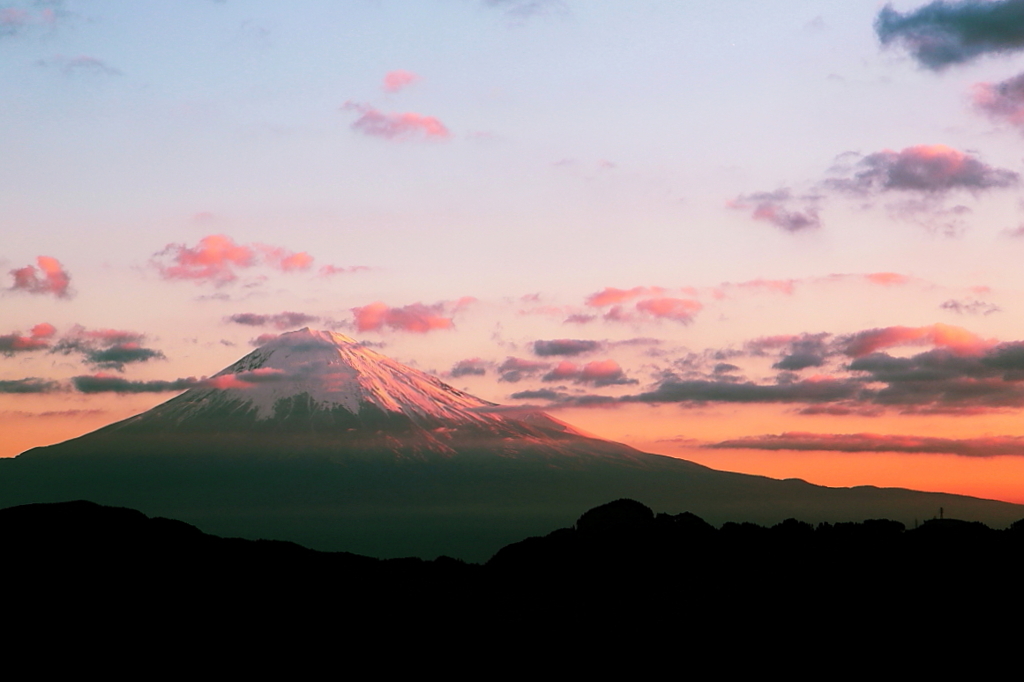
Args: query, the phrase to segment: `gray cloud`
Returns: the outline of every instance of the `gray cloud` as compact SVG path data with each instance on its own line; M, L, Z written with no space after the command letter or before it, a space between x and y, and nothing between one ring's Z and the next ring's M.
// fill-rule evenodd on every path
M731 208L751 210L753 219L767 222L787 232L795 232L818 229L822 225L815 202L817 197L794 198L787 187L773 192L761 192L739 196L728 204ZM803 204L799 209L791 208L792 204L799 201Z
M977 192L990 189L1011 187L1019 183L1021 177L1016 172L987 165L972 155L943 145L920 145L899 151L885 150L862 157L853 167L847 177L832 178L825 181L826 187L850 193L867 194L891 191L923 192L937 195L959 189Z
M481 376L486 374L487 363L479 358L472 358L459 361L452 368L449 373L451 377L458 377L470 375L474 375Z
M940 305L941 309L952 311L958 314L983 315L987 315L1001 311L1001 308L993 304L977 300L968 299L960 300L951 299L944 302Z
M535 354L542 357L557 356L574 356L597 350L603 345L599 341L587 340L563 339L556 339L554 340L539 340L534 342L533 346L533 350Z
M303 326L320 321L320 317L300 312L286 311L281 313L271 315L250 313L239 313L224 318L226 322L249 326L271 326L283 330Z
M925 453L951 454L969 457L1024 456L1024 437L1014 436L1001 436L961 439L864 433L848 434L819 434L794 432L775 435L761 435L729 440L704 446L715 449L737 448L766 450L862 452L893 452L910 454Z
M985 54L1010 52L1024 48L1024 0L964 0L960 2L950 2L938 0L910 12L900 13L887 4L876 17L875 30L883 45L900 44L925 68L939 70L954 64L964 63Z
M0 394L18 394L47 393L54 392L60 389L59 384L55 381L36 378L27 378L18 380L0 380Z

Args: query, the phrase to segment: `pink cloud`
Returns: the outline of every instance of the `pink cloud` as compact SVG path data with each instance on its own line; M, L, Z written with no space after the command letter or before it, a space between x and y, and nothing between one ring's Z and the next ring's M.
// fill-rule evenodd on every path
M571 381L575 383L588 383L597 386L604 386L637 383L636 381L627 379L621 367L613 360L609 359L601 361L593 361L580 366L570 361L561 361L541 379L546 382L559 381Z
M31 335L36 338L49 338L55 335L56 329L54 326L48 323L41 323L32 327Z
M907 327L897 326L863 331L853 335L846 342L845 352L848 356L859 358L885 348L902 345L920 345L927 344L948 349L957 355L963 356L980 354L996 345L995 340L986 340L960 327L941 324L935 324L930 326L918 327Z
M14 278L14 284L12 289L25 291L34 294L52 294L60 298L65 298L69 297L70 276L63 268L57 259L47 256L37 256L38 270L35 266L29 265L9 272Z
M851 177L828 180L826 185L836 189L860 193L895 190L902 191L919 191L940 194L956 189L964 189L975 192L988 189L1008 187L1017 184L1020 179L1019 174L1011 170L992 167L982 162L973 155L940 144L914 146L899 151L885 150L863 157L857 166L860 170Z
M55 326L47 323L41 323L32 328L30 335L23 337L18 330L11 334L0 336L0 353L10 355L16 352L30 351L44 349L49 347L49 340L56 332Z
M262 264L287 273L310 269L314 258L305 252L293 252L285 248L263 244L237 244L227 235L210 235L202 238L194 248L181 244L169 244L155 256L153 263L164 279L193 280L197 282L212 282L218 286L237 280L237 270L254 267Z
M664 297L641 300L636 305L636 309L658 318L670 319L687 324L691 322L696 314L703 308L702 304L695 300Z
M586 305L593 307L603 307L614 304L621 303L645 295L655 295L663 293L665 290L659 287L645 287L639 286L629 290L625 290L612 287L607 287L600 292L590 295L586 300Z
M446 315L444 303L429 305L417 303L401 307L390 307L380 301L365 306L352 309L358 331L379 331L386 327L396 330L423 333L440 329L449 329L454 326L452 318Z
M359 118L351 124L352 129L364 134L389 139L445 139L450 137L450 132L437 118L410 112L400 113L384 113L366 104L347 102L341 109L355 111L360 114Z
M411 85L420 79L418 75L412 72L404 70L395 70L387 73L384 78L383 87L384 91L390 93L396 93L405 88Z
M256 244L255 247L263 254L265 263L283 271L288 272L296 270L305 270L309 269L314 259L307 252L292 252L281 247L277 247L261 244Z
M1016 127L1024 129L1024 74L1020 74L998 83L978 83L973 86L973 104L980 110L994 119L1002 120Z
M911 279L907 276L902 274L890 272L880 272L876 273L870 273L863 276L871 283L884 286L889 286L906 284Z

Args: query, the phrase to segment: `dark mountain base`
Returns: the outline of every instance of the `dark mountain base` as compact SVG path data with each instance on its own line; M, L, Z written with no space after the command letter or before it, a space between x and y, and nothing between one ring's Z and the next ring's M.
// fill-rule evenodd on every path
M677 660L682 652L691 666L733 669L885 662L938 654L937 640L956 645L940 659L980 652L979 640L998 641L1000 616L1021 606L1016 574L1024 556L1024 522L1000 532L972 522L931 520L910 531L891 520L817 526L791 520L770 528L730 523L718 530L692 514L657 514L633 500L620 500L586 512L574 526L508 545L482 566L453 560L375 559L344 553L319 553L291 543L226 539L208 535L187 524L82 502L0 509L1 578L8 591L4 614L19 627L54 644L72 640L128 648L140 642L167 657L176 646L182 655L249 656L254 664L285 647L290 661L345 651L355 661L372 654L433 657L456 647L473 653L468 662L544 659L586 668L626 661L635 672L654 660Z
M312 452L292 456L63 453L58 446L0 462L0 506L87 499L103 504L136 508L147 514L183 520L217 535L294 541L319 550L355 552L378 557L447 555L470 561L484 561L505 544L572 524L581 510L626 496L672 514L690 510L715 524L743 520L772 525L792 516L817 524L886 516L909 525L940 513L1003 527L1024 515L1024 507L966 497L877 488L829 489L794 480L785 481L716 471L681 460L639 453L633 465L583 458L569 466L555 467L547 458L521 450L515 458L501 458L489 450L461 452L458 456L424 463L411 456L407 459L350 456L344 459Z
M739 519L772 524L789 517L835 522L887 516L907 524L938 515L941 506L947 514L1004 527L1024 514L1021 506L969 498L872 487L828 488L795 481L721 472L670 458L646 455L634 466L597 462L558 468L542 457L501 458L488 451L428 462L370 456L342 459L306 454L291 457L202 455L101 455L51 457L44 451L0 462L0 506L85 499L106 505L135 508L147 514L183 520L221 536L292 541L318 550L355 552L379 557L447 555L482 562L504 545L572 523L581 510L618 498L631 498L670 513L691 511L716 524Z

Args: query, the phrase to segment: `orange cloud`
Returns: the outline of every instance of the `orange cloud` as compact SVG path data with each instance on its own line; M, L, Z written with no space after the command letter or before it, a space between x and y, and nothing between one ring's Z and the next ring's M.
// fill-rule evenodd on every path
M986 340L960 327L942 324L935 324L930 326L920 327L907 327L897 326L863 331L853 335L847 340L845 352L848 356L859 358L882 349L900 345L913 345L928 344L948 349L957 355L977 355L996 345L995 340Z
M398 308L388 306L380 301L352 309L358 331L379 331L386 327L396 330L423 333L439 329L449 329L454 326L452 318L445 315L445 305L440 303L428 306L421 303L416 303Z
M661 297L642 300L636 304L636 309L659 318L670 319L687 324L691 322L693 318L703 307L701 303L695 300L666 297Z
M177 279L210 282L221 285L234 281L237 277L236 270L253 267L262 264L286 272L310 269L314 258L305 252L293 252L285 248L261 244L237 244L227 235L210 235L201 239L195 247L189 247L183 244L170 244L157 254L152 262L164 279Z
M366 135L391 139L445 139L450 137L450 132L437 118L410 112L400 113L384 113L366 104L347 102L341 109L355 111L360 114L359 118L350 125L352 129Z
M24 291L34 294L52 294L60 298L65 298L69 297L70 276L63 268L57 259L47 256L37 256L38 270L35 266L29 265L9 272L14 278L12 289Z
M586 300L586 305L594 307L602 307L627 301L645 295L655 295L663 293L665 290L659 287L645 287L639 286L629 290L625 290L612 287L607 287L600 292L590 295Z
M880 272L876 273L871 273L864 275L865 279L874 284L885 286L901 285L907 283L910 279L908 276L897 273L889 272Z
M616 361L609 359L601 361L593 361L580 366L570 361L561 361L541 379L546 382L559 381L572 381L576 383L588 383L597 386L602 386L628 384L636 384L636 380L626 378L625 373Z

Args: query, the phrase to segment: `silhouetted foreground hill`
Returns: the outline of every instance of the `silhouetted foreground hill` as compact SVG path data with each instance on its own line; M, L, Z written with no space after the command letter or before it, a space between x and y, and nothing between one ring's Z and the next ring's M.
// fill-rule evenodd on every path
M165 636L183 626L195 636L235 639L275 633L311 643L344 637L348 643L413 636L419 645L453 639L489 647L520 646L539 637L558 637L561 644L608 636L619 643L686 641L724 648L727 642L780 642L794 636L837 647L841 637L901 638L939 628L976 628L1021 605L1019 572L1024 558L1024 521L1002 531L955 520L929 520L915 530L885 519L817 526L790 519L773 527L728 523L718 530L692 514L656 514L637 501L619 500L585 512L574 526L506 546L483 566L450 559L376 559L345 553L316 552L292 543L218 538L184 523L86 502L27 505L0 510L1 578L6 590L5 617L28 628L81 628L77 637L101 631Z

